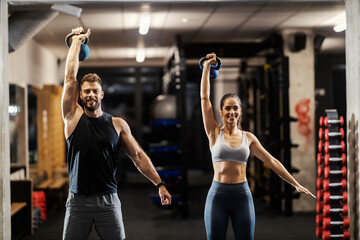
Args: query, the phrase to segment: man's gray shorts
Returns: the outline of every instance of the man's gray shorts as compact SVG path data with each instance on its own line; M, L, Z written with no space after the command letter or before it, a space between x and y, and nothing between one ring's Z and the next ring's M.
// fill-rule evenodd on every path
M121 204L119 199L117 193L102 195L94 195L88 196L71 193L69 192L68 198L66 204L66 211L64 223L63 240L78 240L87 239L92 229L93 223L97 233L102 240L121 240L125 239L125 233L122 216L121 208Z

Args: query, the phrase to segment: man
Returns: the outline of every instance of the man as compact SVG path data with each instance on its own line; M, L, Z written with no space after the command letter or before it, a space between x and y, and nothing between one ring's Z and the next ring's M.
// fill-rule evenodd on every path
M129 126L123 119L111 116L101 110L101 101L104 96L101 84L101 79L95 74L88 74L84 76L79 87L76 78L79 66L79 56L81 41L90 36L90 29L85 33L81 27L72 30L72 43L67 56L64 87L61 104L67 145L67 161L69 173L69 194L66 205L66 213L64 223L63 239L87 239L93 225L101 239L125 239L125 235L121 210L121 204L117 194L117 184L115 179L116 167L116 158L120 147L122 147L142 174L158 187L162 205L171 205L171 197L156 171L151 161L132 136ZM84 107L83 108L77 103L79 95Z

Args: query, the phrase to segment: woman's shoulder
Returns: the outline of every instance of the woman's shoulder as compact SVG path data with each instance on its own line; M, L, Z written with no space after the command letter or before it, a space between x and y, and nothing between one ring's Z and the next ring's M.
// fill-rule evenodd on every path
M243 132L246 136L248 140L250 143L254 141L257 141L257 138L252 132L243 130Z

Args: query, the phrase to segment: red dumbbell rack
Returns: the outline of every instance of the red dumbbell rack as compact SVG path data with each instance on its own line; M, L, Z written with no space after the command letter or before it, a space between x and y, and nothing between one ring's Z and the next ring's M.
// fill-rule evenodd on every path
M339 117L336 110L331 109L326 111L326 116L319 117L319 126L317 162L317 179L316 183L317 187L316 224L316 237L323 240L334 239L350 239L348 211L347 198L347 176L346 153L344 125L344 121L343 117Z

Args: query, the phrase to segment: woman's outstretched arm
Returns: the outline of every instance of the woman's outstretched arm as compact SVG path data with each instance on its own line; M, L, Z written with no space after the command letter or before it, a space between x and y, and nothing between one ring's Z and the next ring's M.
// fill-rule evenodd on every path
M267 151L264 148L256 137L256 136L250 133L246 133L249 139L250 145L250 151L258 158L262 161L269 167L278 175L287 182L296 188L297 191L301 193L305 193L307 195L316 199L316 197L307 189L298 183L295 179L286 169L281 163L281 162L276 159Z

